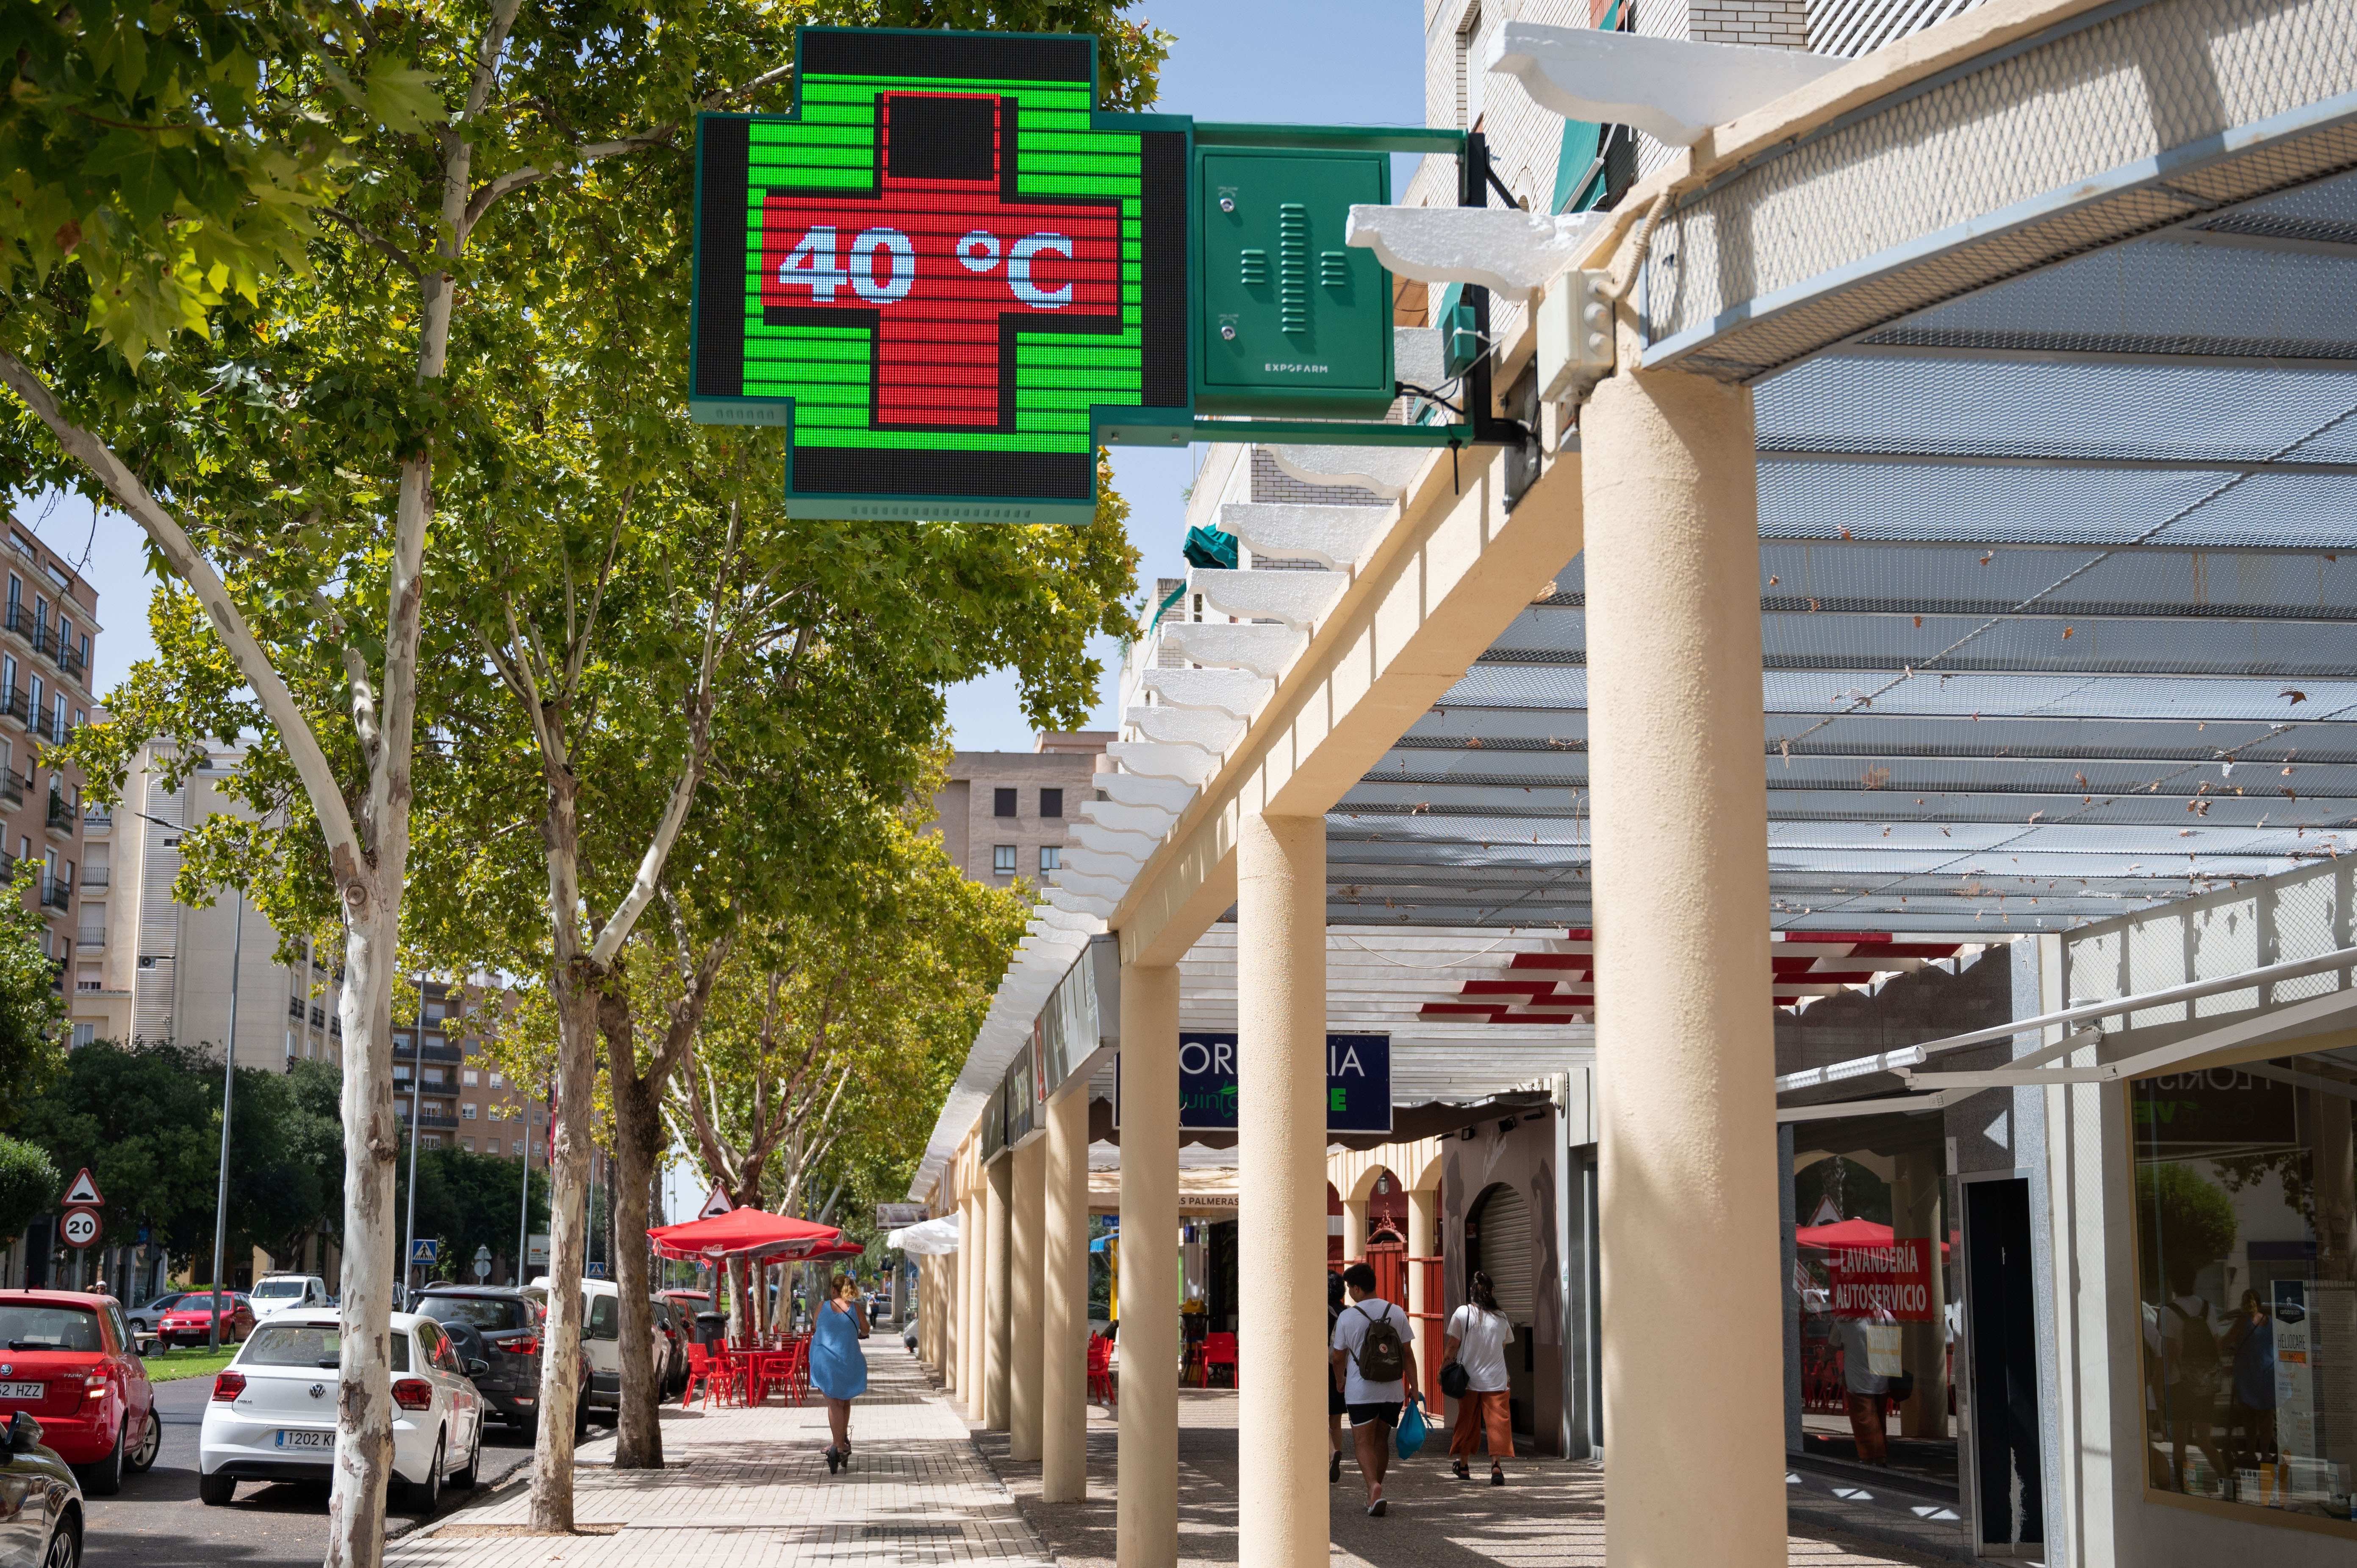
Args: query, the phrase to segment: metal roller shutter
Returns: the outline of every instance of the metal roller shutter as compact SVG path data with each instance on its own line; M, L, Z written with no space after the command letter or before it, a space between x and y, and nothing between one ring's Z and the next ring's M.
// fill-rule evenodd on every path
M1527 1327L1534 1320L1534 1281L1535 1276L1533 1217L1530 1204L1522 1193L1510 1187L1498 1186L1485 1195L1479 1212L1479 1250L1475 1265L1491 1276L1500 1308L1515 1326Z

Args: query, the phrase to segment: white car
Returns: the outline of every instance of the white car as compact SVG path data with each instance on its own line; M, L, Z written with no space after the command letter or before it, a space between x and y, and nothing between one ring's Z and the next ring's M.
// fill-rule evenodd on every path
M330 1305L330 1294L321 1276L289 1273L267 1273L252 1288L247 1300L257 1320L265 1319L280 1312L304 1307L323 1308Z
M337 1424L340 1325L337 1313L292 1308L258 1325L228 1368L218 1374L202 1421L199 1458L200 1499L212 1507L231 1503L238 1481L331 1480ZM421 1316L397 1312L391 1316L390 1358L394 1407L393 1471L411 1512L431 1514L446 1482L464 1488L476 1484L483 1419L482 1400L439 1323Z

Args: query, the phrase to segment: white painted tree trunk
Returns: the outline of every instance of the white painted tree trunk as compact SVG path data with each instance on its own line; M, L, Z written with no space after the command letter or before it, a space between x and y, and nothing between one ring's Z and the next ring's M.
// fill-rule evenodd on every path
M345 1220L339 1286L342 1316L337 1439L327 1568L365 1568L381 1561L392 1450L389 1314L396 1261L394 1159L399 1140L392 1086L391 1004L397 961L398 899L372 897L356 885L347 892L348 929L339 1016L343 1030L342 1115L345 1137Z

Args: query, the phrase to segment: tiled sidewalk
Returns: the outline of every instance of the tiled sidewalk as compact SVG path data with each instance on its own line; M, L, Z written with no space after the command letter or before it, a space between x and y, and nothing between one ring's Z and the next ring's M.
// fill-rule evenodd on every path
M1041 1568L1049 1561L949 1404L928 1391L921 1370L895 1340L879 1335L867 1345L871 1393L854 1406L852 1464L841 1477L829 1477L823 1455L828 1434L823 1406L695 1412L666 1408L663 1431L668 1466L660 1473L584 1466L576 1480L576 1521L584 1533L569 1539L522 1534L529 1515L529 1491L520 1485L388 1550L387 1568L788 1568L840 1563L923 1565L979 1562Z
M1511 1485L1498 1489L1486 1485L1486 1461L1477 1462L1477 1482L1458 1482L1448 1473L1445 1433L1436 1432L1424 1455L1393 1468L1387 1479L1388 1518L1368 1519L1356 1467L1346 1458L1341 1482L1329 1487L1333 1568L1599 1568L1605 1563L1603 1473L1599 1466L1523 1457L1510 1467ZM1179 1568L1222 1568L1237 1561L1235 1395L1225 1391L1182 1391L1179 1404ZM1010 1462L1004 1434L977 1433L976 1439L1030 1523L1063 1568L1112 1568L1114 1541L1113 1495L1117 1444L1114 1424L1101 1410L1092 1410L1088 1502L1049 1506L1039 1499L1039 1466ZM1906 1568L1951 1561L1874 1545L1796 1521L1788 1554L1793 1568ZM1706 1484L1696 1497L1696 1507L1709 1506Z
M855 1407L853 1464L842 1477L828 1477L823 1456L827 1434L822 1407L664 1412L665 1471L619 1472L593 1461L576 1479L576 1537L524 1535L529 1500L524 1486L506 1489L388 1549L387 1568L785 1568L853 1563L884 1568L986 1563L1017 1568L1112 1568L1115 1431L1103 1411L1091 1412L1088 1503L1049 1507L1039 1500L1039 1466L1009 1463L1003 1434L974 1433L896 1341L879 1336L867 1345L872 1392ZM1390 1518L1367 1520L1353 1468L1331 1490L1334 1568L1582 1568L1604 1563L1603 1473L1596 1466L1521 1459L1506 1488L1455 1482L1437 1443L1428 1455L1392 1471ZM1234 1395L1189 1391L1180 1397L1180 1568L1211 1568L1236 1562ZM1816 1532L1807 1524L1790 1540L1794 1568L1889 1568L1932 1561Z

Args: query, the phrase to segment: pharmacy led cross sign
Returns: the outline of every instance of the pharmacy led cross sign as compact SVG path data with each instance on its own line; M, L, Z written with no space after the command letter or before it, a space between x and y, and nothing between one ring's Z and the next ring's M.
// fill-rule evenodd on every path
M1079 521L1094 512L1096 445L1162 426L1176 443L1188 438L1187 123L1096 110L1093 38L809 27L798 36L796 111L788 115L706 115L700 119L693 404L698 421L788 425L788 500L802 517Z

